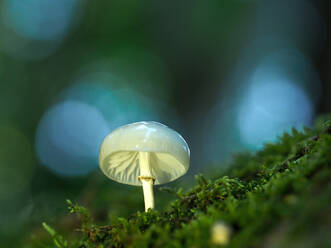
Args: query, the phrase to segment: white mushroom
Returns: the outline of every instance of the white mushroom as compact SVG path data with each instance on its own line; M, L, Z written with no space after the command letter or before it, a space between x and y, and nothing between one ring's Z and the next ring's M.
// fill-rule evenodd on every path
M145 202L145 211L154 207L153 184L157 185L173 181L186 173L189 167L190 153L188 145L180 134L166 126L157 122L150 121L148 122L138 122L122 126L109 133L105 138L101 146L99 156L99 161L100 167L104 174L111 179L120 183L143 187L144 198Z

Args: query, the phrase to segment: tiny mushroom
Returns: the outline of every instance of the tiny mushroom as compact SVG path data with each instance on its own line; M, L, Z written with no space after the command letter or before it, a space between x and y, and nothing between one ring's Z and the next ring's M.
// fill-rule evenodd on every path
M231 227L222 221L218 221L212 226L211 235L211 240L214 245L226 245L230 242L230 238L232 233L232 231Z
M186 142L180 134L166 126L160 123L151 121L145 122L138 122L122 126L109 133L102 142L99 155L99 162L101 170L109 178L120 183L143 187L145 206L145 211L154 208L154 203L153 186L170 182L180 177L186 173L189 167L190 151Z

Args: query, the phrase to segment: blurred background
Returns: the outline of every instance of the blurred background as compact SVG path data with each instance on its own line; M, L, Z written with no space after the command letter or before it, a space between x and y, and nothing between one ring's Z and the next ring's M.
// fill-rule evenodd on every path
M91 208L96 221L108 223L115 216L127 216L138 210L143 210L143 199L141 189L112 182L102 175L98 167L98 149L105 135L120 125L143 120L154 120L165 124L181 133L191 147L191 167L186 177L168 185L179 187L192 181L193 175L222 169L234 152L258 150L264 143L276 140L278 135L292 127L310 126L317 115L331 111L331 47L330 39L331 23L331 2L327 0L275 0L145 1L39 0L0 0L0 239L14 247L32 239L36 245L44 234L41 225L42 220L64 229L75 225L73 218L62 218L66 212L65 199L69 198ZM160 191L155 198L160 198L156 208L161 210L171 197Z

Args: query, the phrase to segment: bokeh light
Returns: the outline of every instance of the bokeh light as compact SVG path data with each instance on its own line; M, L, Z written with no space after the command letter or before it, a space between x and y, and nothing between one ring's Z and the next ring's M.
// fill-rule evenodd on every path
M141 81L137 83L128 79L132 77L130 69L127 70L129 75L122 77L125 72L122 66L111 63L109 64L100 62L98 63L93 63L89 66L87 66L80 71L74 81L73 85L61 93L59 99L62 100L71 99L81 101L94 106L101 112L108 123L111 130L121 125L139 121L150 120L165 122L171 126L177 126L178 124L176 115L169 105L163 100L166 96L165 92L159 92L164 88L158 84L152 85L151 80L144 77L137 77ZM118 69L113 69L113 66Z
M245 98L239 111L238 120L237 124L239 128L241 140L245 144L251 145L256 148L260 148L265 141L274 141L283 131L289 131L291 127L301 128L305 125L310 125L312 120L313 112L312 105L309 99L303 90L292 82L285 78L281 78L272 77L266 73L263 75L259 75L258 81L253 83Z
M320 83L317 74L307 59L296 50L291 49L279 49L261 57L255 70L248 78L248 83L244 94L242 94L237 121L242 142L253 147L258 148L265 142L275 140L277 136L293 127L300 128L305 125L310 125L314 114L314 109L320 94Z
M266 142L275 141L278 136L294 127L300 130L304 126L310 126L321 95L320 80L318 74L307 57L298 50L291 47L281 48L269 48L260 53L256 53L254 48L245 53L229 78L225 87L221 88L218 101L205 117L203 124L203 132L197 135L205 144L201 160L214 164L227 161L234 152L246 150L255 150L259 148ZM258 43L253 43L255 49Z
M242 80L242 84L246 83L247 87L253 82L266 82L269 76L271 80L276 77L280 77L285 78L301 87L310 98L314 105L317 105L321 95L321 84L319 76L316 70L307 56L306 56L299 50L290 46L285 48L281 48L277 47L266 50L260 55L255 55L249 54L248 56L251 60L253 65L247 73L248 80L243 78ZM259 41L256 41L255 46L260 45Z
M2 14L4 21L4 23L18 34L26 38L37 40L60 40L68 29L70 25L75 8L77 4L77 0L6 0L2 9Z
M7 54L17 59L32 60L40 60L54 53L58 48L66 36L72 25L77 18L77 14L81 8L83 1L73 0L5 0L1 3L0 20L0 31L3 35L0 41L0 49Z
M90 75L80 79L74 85L63 92L61 99L71 99L81 101L90 104L99 110L103 115L110 129L111 130L121 125L127 124L131 122L146 120L158 120L159 118L157 104L150 99L138 93L130 88L113 88L111 84L115 85L123 81L109 74L101 73Z
M59 174L67 176L72 176L83 175L91 171L97 167L98 150L104 136L110 131L107 123L100 112L94 107L82 102L68 100L51 107L42 118L39 124L36 136L36 148L38 156L42 164Z

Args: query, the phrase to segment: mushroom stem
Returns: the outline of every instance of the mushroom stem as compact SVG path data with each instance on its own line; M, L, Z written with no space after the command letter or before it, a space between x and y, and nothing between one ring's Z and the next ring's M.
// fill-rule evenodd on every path
M137 178L141 181L143 189L145 206L145 211L147 212L149 208L154 209L154 203L153 186L155 179L152 175L151 173L150 166L150 153L148 152L139 152L140 176Z
M139 160L140 172L140 176L145 177L152 177L151 171L150 168L150 153L148 152L139 152Z
M153 189L154 179L152 178L140 178L141 183L142 181L143 192L144 194L145 210L147 212L149 208L154 209L154 200Z

